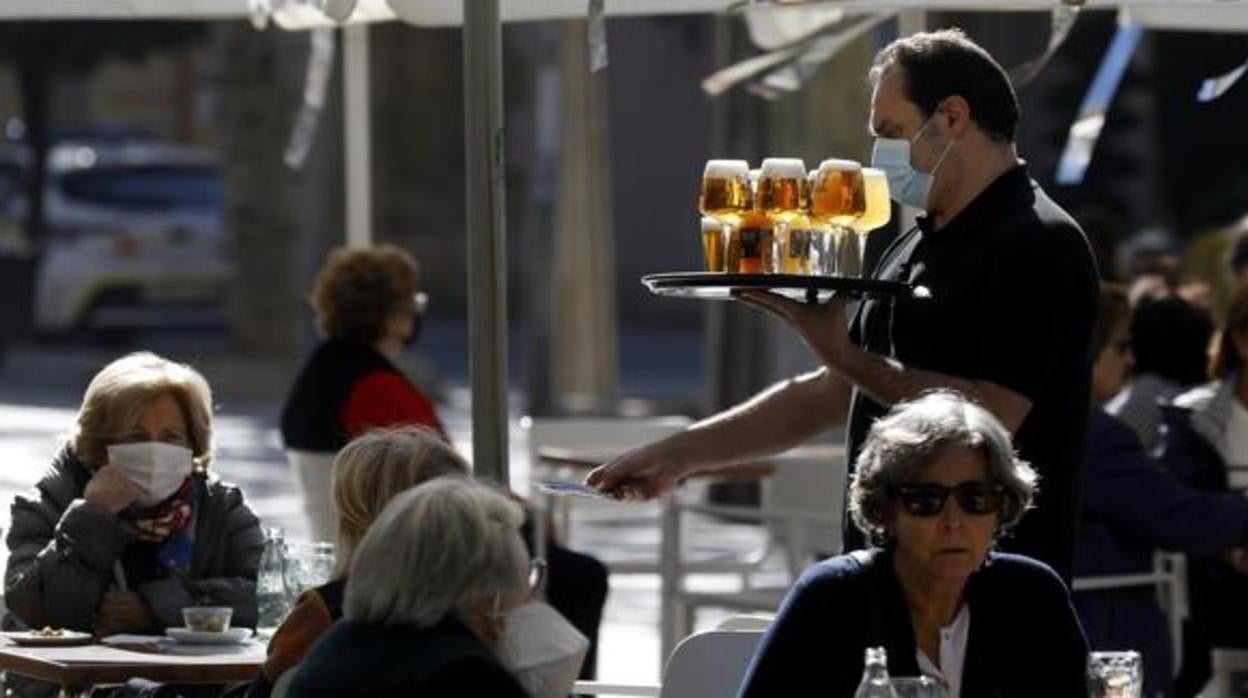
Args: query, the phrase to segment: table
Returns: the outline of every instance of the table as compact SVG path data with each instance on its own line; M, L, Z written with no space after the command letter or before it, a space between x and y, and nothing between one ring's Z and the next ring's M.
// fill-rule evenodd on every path
M224 683L254 680L258 675L266 655L265 645L253 640L241 645L227 646L187 646L162 643L147 651L96 644L68 647L23 647L0 635L0 670L61 686L63 696L85 695L96 685L120 684L131 678L141 678L164 683Z

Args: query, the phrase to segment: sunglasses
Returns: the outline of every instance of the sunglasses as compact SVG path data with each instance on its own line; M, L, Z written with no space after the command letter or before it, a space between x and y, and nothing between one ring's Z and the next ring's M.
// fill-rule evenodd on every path
M986 515L995 513L1001 508L1005 489L1002 485L979 481L967 481L951 487L935 484L914 484L902 485L895 488L895 495L907 513L913 516L924 517L933 517L940 514L951 494L965 514L974 515Z

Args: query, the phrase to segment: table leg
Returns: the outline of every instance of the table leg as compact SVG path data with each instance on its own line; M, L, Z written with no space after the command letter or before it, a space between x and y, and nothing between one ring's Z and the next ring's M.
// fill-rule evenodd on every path
M679 604L681 537L679 511L675 491L661 497L660 598L660 670L664 667L682 634Z

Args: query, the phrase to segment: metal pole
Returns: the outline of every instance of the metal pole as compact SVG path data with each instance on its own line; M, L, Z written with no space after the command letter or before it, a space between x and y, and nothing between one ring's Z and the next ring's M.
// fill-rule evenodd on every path
M345 179L346 239L347 245L353 247L368 247L373 241L372 223L371 148L369 38L367 24L345 26L342 30L344 49L344 84L343 88L344 142L346 165Z
M469 319L472 405L473 461L476 474L509 485L507 437L508 433L506 352L507 348L504 159L501 53L501 30L498 0L464 0L464 29L463 33L467 227L468 243Z

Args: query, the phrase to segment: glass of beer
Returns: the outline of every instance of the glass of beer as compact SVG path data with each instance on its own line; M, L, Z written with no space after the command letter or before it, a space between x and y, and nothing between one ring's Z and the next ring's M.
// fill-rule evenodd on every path
M1088 694L1090 698L1140 698L1142 690L1142 672L1141 655L1134 651L1113 651L1109 652L1089 652L1087 666Z
M706 163L701 183L699 198L699 209L702 214L720 222L721 245L730 236L733 225L739 222L741 217L753 209L753 193L749 182L749 164L742 160L711 160ZM716 258L706 246L708 238L703 227L704 260L708 263L706 271L723 271L724 267L713 268L708 265Z
M792 274L810 274L810 224L806 214L809 206L809 183L805 166L802 160L794 158L769 158L764 161L760 170L756 199L756 209L768 216L774 224L776 245L775 254L775 271Z
M775 268L775 223L771 218L757 208L742 216L739 223L730 226L726 254L726 270L731 273L756 274L773 272Z
M868 236L870 232L886 225L891 220L891 207L889 187L886 175L883 171L872 168L863 168L862 172L866 202L865 212L850 224L856 235L859 259L865 259L865 250Z
M810 213L813 218L830 229L824 240L825 260L835 260L831 265L826 261L822 264L824 273L829 273L829 266L834 267L835 273L844 276L857 276L861 274L861 246L847 244L847 236L853 236L850 226L866 212L866 194L861 165L853 160L829 159L822 162L811 178Z
M725 271L725 254L726 242L729 235L725 234L725 224L715 218L704 215L701 219L701 234L704 257L704 270L709 271ZM729 222L728 227L733 226Z

